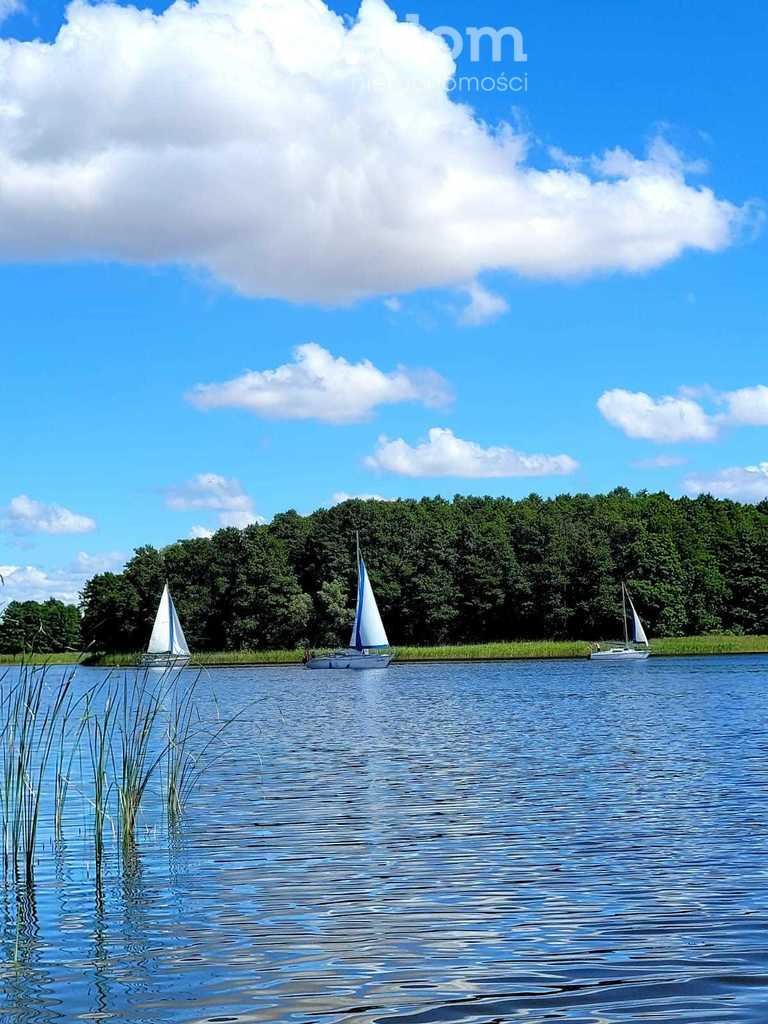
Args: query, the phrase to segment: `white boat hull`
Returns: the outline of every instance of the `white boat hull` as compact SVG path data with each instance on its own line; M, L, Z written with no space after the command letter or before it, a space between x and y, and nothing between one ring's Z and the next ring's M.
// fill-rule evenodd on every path
M141 659L141 667L163 670L167 670L182 669L187 667L190 661L190 655L146 654Z
M393 654L384 654L353 651L346 652L336 652L332 654L310 658L306 663L306 667L311 670L345 670L360 671L383 670L388 668L394 658Z
M619 648L609 650L592 652L591 656L591 660L621 663L619 662L642 661L649 659L650 652L646 650L637 650L629 648Z

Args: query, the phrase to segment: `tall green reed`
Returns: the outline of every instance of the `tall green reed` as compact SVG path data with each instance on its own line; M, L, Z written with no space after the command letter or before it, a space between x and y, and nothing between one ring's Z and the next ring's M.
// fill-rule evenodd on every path
M49 669L23 666L17 681L7 672L0 681L0 748L2 756L0 810L2 821L2 855L4 875L12 871L17 880L23 876L28 883L33 880L41 803L47 773L60 723L66 715L74 674L70 671L53 683L52 693L48 694Z
M215 696L210 699L216 708L216 727L207 726L201 718L198 705L194 698L200 678L199 674L195 682L179 693L178 687L174 687L168 715L165 802L169 823L175 826L180 820L192 793L208 770L226 755L227 748L223 741L227 731L252 705L248 705L226 719L222 719Z
M223 734L247 709L227 718L202 712L196 697L198 680L172 670L160 676L149 671L111 675L91 687L76 686L76 667L57 675L46 667L26 665L0 676L0 851L5 879L33 881L42 813L49 813L51 833L60 843L67 825L66 807L69 790L74 786L73 765L80 763L79 794L91 808L88 827L93 846L97 889L100 893L109 836L120 839L124 856L132 848L146 796L152 791L154 809L165 813L169 824L178 824L192 792L207 771L228 752Z
M103 707L94 707L94 694L88 694L85 704L85 728L90 756L92 795L89 799L93 812L93 839L97 887L101 885L105 845L104 840L105 824L111 820L109 812L112 783L108 774L112 752L115 716L115 703L112 691L106 693Z

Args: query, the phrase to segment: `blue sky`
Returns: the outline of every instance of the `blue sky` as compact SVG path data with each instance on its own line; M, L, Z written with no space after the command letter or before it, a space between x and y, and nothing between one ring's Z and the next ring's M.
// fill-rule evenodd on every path
M202 158L219 159L217 127L238 104L238 76L228 76L225 41L207 53L192 20L152 37L129 33L107 72L75 47L72 73L42 56L34 88L21 60L0 83L0 111L11 109L9 142L0 141L0 185L10 185L0 227L0 298L2 305L0 556L9 596L73 595L92 570L116 564L131 550L293 508L306 513L345 493L417 498L425 494L604 491L618 485L683 493L705 489L754 501L768 493L768 395L766 383L766 236L760 225L767 159L764 119L766 30L763 6L744 1L725 15L720 4L620 4L424 2L392 5L400 19L417 12L424 26L516 26L524 35L527 63L460 60L457 75L528 74L527 92L474 91L464 95L485 134L445 142L444 165L482 183L460 202L418 193L421 171L437 150L417 147L445 112L437 93L423 101L398 79L389 97L357 100L366 71L326 88L333 57L317 56L312 25L302 29L302 3L292 0L314 80L304 101L293 71L289 104L279 78L261 77L258 138L244 140L244 167L258 149L257 176L237 176L237 149L227 150L211 196L196 189ZM520 164L529 172L560 172L569 193L537 218L552 217L552 239L531 257L525 240L508 247L530 199L510 200L521 179L509 155L488 150L502 121L527 142ZM4 40L56 40L65 5L45 1L8 14L0 29ZM396 35L385 61L370 57L375 72L402 78L446 58L415 37ZM119 164L129 133L147 162L94 203L88 189L107 187L84 171L96 152ZM328 352L329 377L306 406L293 352L311 342ZM91 94L124 97L128 62L148 61L147 85L119 108L90 110L79 81L92 73ZM671 210L650 240L624 201L624 179ZM209 126L194 142L195 164L167 163L167 137ZM220 106L196 109L203 92L184 93L194 60L211 76L206 88ZM585 212L570 191L580 173L605 185ZM265 210L236 215L255 189L266 194ZM188 396L198 385L217 385L206 410ZM295 160L313 161L312 178L290 183ZM248 8L249 0L206 0L207 9ZM648 265L633 273L637 245L649 246ZM287 366L282 379L242 377ZM117 36L106 22L88 22L91 32ZM352 392L356 398L346 415L332 412ZM347 383L343 361L365 366ZM358 5L332 4L334 12L355 16ZM77 184L56 176L76 164ZM365 65L372 43L366 42L355 58ZM404 166L414 192L395 180ZM267 175L280 179L279 205Z

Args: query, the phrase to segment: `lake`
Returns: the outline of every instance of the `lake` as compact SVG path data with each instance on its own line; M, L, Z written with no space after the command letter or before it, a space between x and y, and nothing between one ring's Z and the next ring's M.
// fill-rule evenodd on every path
M658 660L621 666L571 662L394 666L387 674L310 673L294 668L213 670L202 674L199 696L212 719L256 701L227 734L227 748L191 798L183 826L169 834L157 797L150 794L140 824L135 856L119 858L112 842L101 897L95 896L88 826L90 811L82 786L73 777L64 839L56 841L45 821L33 898L5 889L2 911L3 964L0 968L0 1020L5 1024L97 1020L150 1024L161 1022L472 1022L763 1022L768 1001L768 660L757 657ZM78 686L95 683L100 670L79 670Z

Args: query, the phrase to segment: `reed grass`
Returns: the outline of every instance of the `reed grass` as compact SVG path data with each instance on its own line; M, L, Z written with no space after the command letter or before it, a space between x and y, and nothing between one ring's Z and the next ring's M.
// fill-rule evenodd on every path
M301 664L305 651L297 649L282 651L242 651L220 652L203 652L192 655L190 662L190 668L260 665ZM93 654L86 657L84 663L87 667L126 668L138 666L143 656L140 652L125 654Z
M165 754L164 747L158 752L154 743L156 728L163 704L165 694L162 686L150 686L150 673L145 672L129 678L128 672L124 676L120 703L120 721L118 727L119 742L117 752L120 766L113 768L117 783L120 829L124 842L130 842L134 836L137 819L144 795ZM113 763L115 756L114 744L112 750Z
M719 634L698 637L670 638L651 641L651 648L654 655L667 656L720 655L747 654L768 654L768 636L751 636Z
M217 717L216 727L206 727L201 721L198 708L193 698L197 680L194 686L184 691L180 698L178 692L174 690L174 700L168 722L167 766L165 798L169 822L174 825L180 821L192 792L196 788L207 771L224 758L228 749L223 741L227 730L252 707L254 702L243 707L226 719L222 718L215 698Z
M590 650L590 644L583 642L533 641L523 642L433 647L401 647L396 649L396 661L403 662L436 661L477 661L569 658L588 657Z
M0 798L0 816L2 820L3 873L6 877L12 869L15 879L31 883L34 875L35 855L44 782L60 726L71 707L70 694L74 673L67 673L58 682L50 699L44 701L48 676L48 669L24 666L16 682L6 673L0 681L0 746L2 750L2 790Z
M82 661L83 655L71 652L51 653L40 653L29 652L17 654L0 653L0 666L25 666L23 667L58 665L76 665Z
M449 645L426 647L406 646L395 648L395 662L512 660L564 658L587 658L592 645L586 641L511 641L485 644ZM652 653L657 656L748 654L768 654L768 637L727 635L718 634L680 638L653 639L651 644ZM301 650L273 651L206 652L194 655L190 663L191 667L215 667L300 665L305 653ZM88 663L104 667L136 665L141 655L93 655Z
M170 671L159 678L150 671L109 675L78 695L74 688L76 669L53 675L47 666L23 664L18 672L10 669L0 676L0 851L3 880L24 881L31 892L39 845L38 838L43 805L50 814L52 832L60 846L66 824L66 802L72 783L74 761L90 765L81 775L82 797L90 808L88 831L93 843L97 897L101 892L108 833L122 841L123 856L128 856L135 845L137 826L146 794L152 787L170 824L178 825L190 796L208 769L226 753L225 731L246 709L224 720L218 713L214 721L201 715L195 699L197 680L190 685L188 677Z
M54 790L54 833L58 839L62 834L65 807L72 777L72 768L80 747L80 741L86 726L86 715L78 713L80 709L85 707L87 693L77 698L70 692L67 697L58 726L58 734L56 738L56 752ZM72 742L68 742L73 731Z

